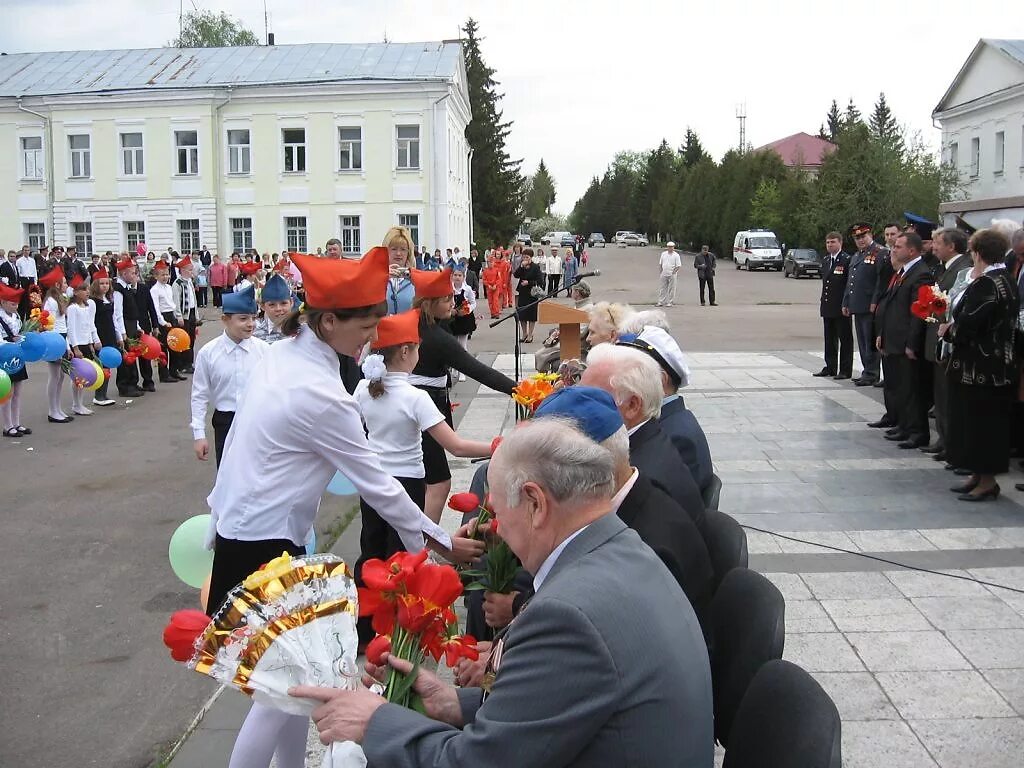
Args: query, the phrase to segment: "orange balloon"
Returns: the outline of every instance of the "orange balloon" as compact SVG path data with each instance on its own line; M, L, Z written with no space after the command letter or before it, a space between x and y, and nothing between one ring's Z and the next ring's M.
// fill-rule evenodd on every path
M169 349L175 352L184 352L191 348L191 341L187 332L179 328L173 328L167 332L167 345Z
M202 610L207 611L207 605L211 585L212 573L206 579L200 590L200 606Z

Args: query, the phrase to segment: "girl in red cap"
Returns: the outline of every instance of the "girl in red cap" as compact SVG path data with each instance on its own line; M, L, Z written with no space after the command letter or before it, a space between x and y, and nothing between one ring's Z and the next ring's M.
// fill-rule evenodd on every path
M19 370L9 374L12 388L8 399L0 405L0 413L3 419L3 437L13 438L31 434L32 430L21 425L20 390L22 382L28 379L27 367L24 366ZM16 289L0 284L0 345L21 341L20 331L22 324L17 310L23 293L23 289Z
M66 294L68 286L62 269L58 266L40 278L40 285L47 289L42 308L54 318L54 331L61 334L67 340L67 321L66 314L69 301ZM47 390L49 411L47 420L51 423L69 423L75 419L63 411L61 404L61 390L65 376L61 359L53 362L48 362L48 379Z

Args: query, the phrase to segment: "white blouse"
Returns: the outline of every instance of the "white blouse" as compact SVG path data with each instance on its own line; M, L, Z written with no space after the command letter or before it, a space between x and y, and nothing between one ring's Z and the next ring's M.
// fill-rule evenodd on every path
M61 313L57 300L51 297L47 297L44 301L43 305L43 309L47 311L54 319L54 331L59 333L66 334L68 329L66 315Z
M100 342L95 325L95 316L96 308L93 303L87 301L85 305L81 306L73 302L68 305L66 317L68 343L73 346L88 345Z

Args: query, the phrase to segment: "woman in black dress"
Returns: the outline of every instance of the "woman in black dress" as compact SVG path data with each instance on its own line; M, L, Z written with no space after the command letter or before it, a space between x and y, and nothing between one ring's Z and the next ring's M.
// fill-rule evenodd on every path
M523 342L528 343L533 342L533 334L538 314L537 296L533 295L534 289L539 287L543 293L544 276L537 264L533 263L533 248L525 248L522 253L522 259L520 265L513 273L515 280L517 296L517 315Z
M949 383L946 459L955 466L971 469L973 473L964 485L952 488L960 500L974 502L997 498L1000 490L994 476L1008 471L1010 415L1013 387L1017 379L1017 363L1014 343L1020 303L1015 284L1003 261L1009 245L1004 235L990 229L977 231L970 239L970 250L974 265L968 287L953 298L951 322L939 326L939 335L952 345L946 373Z

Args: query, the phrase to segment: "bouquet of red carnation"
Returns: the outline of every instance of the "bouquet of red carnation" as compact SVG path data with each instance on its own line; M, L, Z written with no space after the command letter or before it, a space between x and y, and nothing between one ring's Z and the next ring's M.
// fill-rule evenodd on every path
M930 323L935 323L945 318L949 305L949 296L936 285L924 285L919 288L917 299L911 304L911 311L913 315Z
M477 659L476 641L471 635L458 635L458 623L452 606L463 590L459 575L452 566L426 563L427 551L423 550L417 553L398 552L386 561L371 559L364 563L361 576L366 586L359 588L359 616L372 616L372 626L377 635L366 648L366 659L374 664L381 664L384 652L413 663L413 669L408 676L389 668L383 696L390 702L422 711L422 703L412 689L418 668L428 655L438 661L444 656L447 666L454 666L460 658Z

